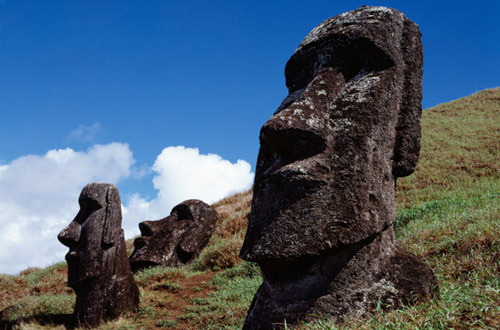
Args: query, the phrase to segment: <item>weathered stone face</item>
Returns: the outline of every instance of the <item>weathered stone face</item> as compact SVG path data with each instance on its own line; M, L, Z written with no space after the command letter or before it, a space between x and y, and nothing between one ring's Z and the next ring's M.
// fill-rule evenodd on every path
M217 217L217 213L213 207L199 200L187 200L174 207L168 217L157 221L145 221L140 223L141 236L134 241L135 250L130 257L131 266L134 271L145 267L158 265L169 266L179 266L191 262L201 251L208 243L214 230Z
M375 297L390 300L393 307L406 298L407 288L423 298L431 292L431 283L436 284L432 270L422 262L398 257L406 253L395 242L392 225L396 218L395 186L397 177L412 174L418 160L420 145L421 92L423 55L418 26L396 10L383 7L362 7L327 20L311 31L298 47L286 65L285 73L289 94L269 121L262 127L251 211L246 237L240 254L243 259L259 262L265 280L254 299L244 329L271 329L270 323L297 320L309 313L329 314L340 318L346 315L359 316L369 309ZM406 281L407 287L399 280L406 276L399 268L405 261L409 269L423 269L420 277ZM370 293L374 284L380 289ZM390 260L399 260L397 265Z
M323 23L312 31L299 46L287 64L285 72L290 93L274 115L262 128L260 136L261 145L257 165L254 189L254 197L247 236L242 251L242 258L254 261L279 258L291 258L338 249L342 245L353 244L386 228L394 221L396 214L394 187L396 177L410 174L416 165L420 143L420 132L422 52L418 27L397 11L367 8L337 16ZM408 56L402 56L407 47L411 51ZM413 72L407 72L410 67L414 67Z
M120 241L121 226L121 219L120 200L116 188L106 185L94 185L87 185L83 190L79 198L80 210L73 221L57 236L62 243L70 248L70 250L66 257L68 265L68 286L74 287L89 280L99 277L103 272L103 260L108 259L103 256L112 252L102 247L118 245ZM106 237L102 236L106 230Z
M127 256L123 232L121 228L121 204L118 190L115 185L107 184L93 183L85 186L79 198L80 210L74 220L58 234L59 241L70 248L66 258L68 265L68 285L75 290L77 297L74 314L77 322L89 326L96 326L103 320L115 318L125 311L135 308L139 301L139 291L133 279Z

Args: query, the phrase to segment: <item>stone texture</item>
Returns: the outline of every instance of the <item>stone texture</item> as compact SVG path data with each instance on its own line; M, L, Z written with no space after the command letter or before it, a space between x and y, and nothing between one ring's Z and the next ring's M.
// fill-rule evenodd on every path
M214 230L217 218L217 213L214 208L202 201L193 199L184 201L173 208L169 216L163 219L156 221L143 221L139 225L142 236L134 241L135 250L130 257L130 261L133 271L146 267L159 265L168 266L178 266L186 264L192 261L197 256L208 243Z
M403 303L415 302L438 292L436 279L431 269L420 259L406 252L395 242L393 226L396 216L395 186L397 177L409 175L414 171L419 155L423 52L419 27L399 11L388 7L364 7L326 20L308 34L288 61L285 72L289 94L272 117L262 127L251 211L247 232L240 256L246 260L258 262L263 272L264 280L253 301L243 329L272 329L273 323L295 322L311 314L329 315L340 320L348 316L361 316L382 300L384 308L394 308Z
M76 293L76 303L74 311L75 323L95 327L105 320L118 318L123 312L136 308L139 302L139 291L133 278L127 255L123 231L121 227L121 203L117 187L111 184L93 183L84 187L79 198L80 210L73 221L58 234L59 241L70 248L66 258L68 265L68 286L73 288Z

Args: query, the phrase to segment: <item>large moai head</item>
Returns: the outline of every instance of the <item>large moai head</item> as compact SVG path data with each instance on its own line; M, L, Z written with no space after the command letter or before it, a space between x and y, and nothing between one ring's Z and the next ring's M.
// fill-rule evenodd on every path
M75 290L77 297L75 308L76 321L87 326L95 326L104 320L118 317L123 311L130 310L136 307L139 301L139 294L138 289L133 279L127 256L123 231L121 227L121 204L118 189L113 184L93 183L84 187L79 198L80 210L72 222L58 234L58 240L69 248L66 258L68 265L68 285Z
M168 217L155 221L145 221L138 224L142 235L134 241L135 250L130 257L131 266L134 271L147 267L160 265L167 266L180 266L191 262L201 251L208 243L213 233L217 218L217 213L214 208L202 201L201 200L187 200L175 206Z
M254 297L243 330L270 330L286 321L291 325L311 314L341 320L351 316L360 318L380 303L388 309L423 299L438 292L436 277L428 265L399 246L395 240L393 226L396 216L395 186L397 177L409 175L414 171L419 155L423 53L419 27L399 11L387 7L364 7L328 19L312 30L300 44L286 65L285 72L289 93L272 117L262 126L251 210L246 236L240 254L243 259L257 262L262 270L263 282Z
M286 65L285 72L289 94L272 117L263 126L260 133L260 148L257 165L252 206L247 235L241 253L243 259L254 261L289 259L331 251L367 238L390 226L396 216L395 193L395 181L397 177L412 174L417 162L420 146L421 86L423 55L418 26L396 10L382 7L363 7L356 10L328 19L310 32L296 50Z

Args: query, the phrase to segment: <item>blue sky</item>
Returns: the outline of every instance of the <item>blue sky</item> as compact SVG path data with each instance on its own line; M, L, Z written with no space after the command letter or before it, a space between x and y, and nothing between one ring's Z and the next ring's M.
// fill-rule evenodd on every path
M419 25L423 35L424 59L423 108L428 107L500 85L500 1L494 1L244 1L54 1L0 0L0 185L0 198L5 197L1 208L10 210L4 221L24 223L12 233L27 229L33 221L42 229L48 222L53 231L71 220L79 192L87 180L105 180L118 184L124 206L159 204L165 202L164 212L178 199L196 190L198 183L210 177L223 183L215 196L200 194L209 200L247 187L252 178L258 151L258 131L287 94L284 78L284 66L296 47L312 28L328 18L363 5L383 5L400 10ZM17 271L32 259L13 268L7 266L10 257L6 255L0 258L0 273ZM42 216L37 208L26 209L26 203L51 206L55 211ZM137 222L160 214L158 207L152 212L134 212ZM191 188L168 201L162 199L166 194L173 195L187 187ZM178 165L167 161L167 155L179 159ZM226 169L216 176L206 169ZM129 228L136 227L135 220L128 219ZM57 260L59 253L41 262ZM53 205L48 199L65 199ZM64 211L59 204L72 202ZM11 247L19 243L13 237ZM24 215L17 221L17 213Z

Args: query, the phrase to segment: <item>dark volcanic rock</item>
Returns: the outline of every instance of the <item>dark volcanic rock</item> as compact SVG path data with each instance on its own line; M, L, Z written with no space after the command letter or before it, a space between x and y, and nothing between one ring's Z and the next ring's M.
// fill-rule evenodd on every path
M420 140L421 93L423 54L419 27L398 10L382 7L362 7L327 20L311 31L298 47L286 65L285 72L289 94L269 121L262 127L251 211L246 237L240 254L243 259L258 262L264 275L264 281L253 300L244 329L271 329L273 323L294 322L310 314L328 315L342 320L347 316L361 316L381 301L385 308L392 308L437 294L437 281L431 269L421 260L403 250L395 241L393 227L396 216L395 186L397 178L413 173L419 156Z
M121 227L121 204L118 189L113 184L93 183L84 187L79 198L80 210L73 221L58 234L59 241L70 248L66 258L68 265L68 286L75 290L77 298L74 312L75 320L78 324L95 327L102 321L119 317L124 312L136 308L139 302L139 291L133 278L127 255L123 231Z
M143 221L139 225L142 236L134 241L135 250L130 257L130 261L133 271L146 267L158 265L169 266L179 266L191 262L201 251L208 243L214 230L217 217L217 213L213 207L199 200L186 200L173 208L170 215L163 219L156 221Z

